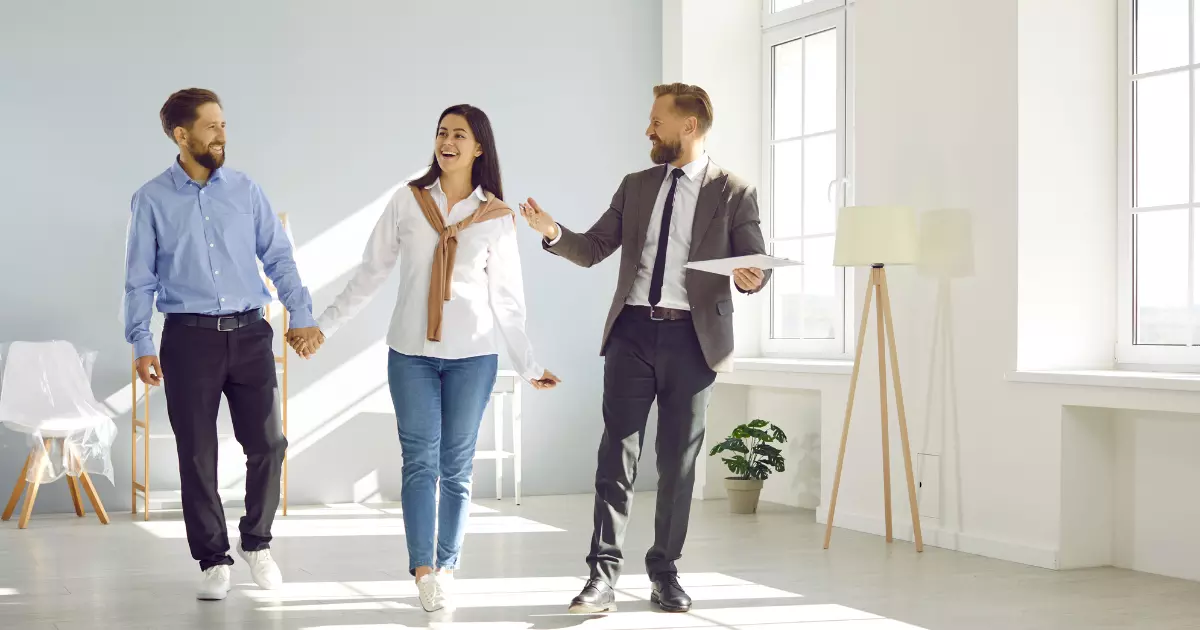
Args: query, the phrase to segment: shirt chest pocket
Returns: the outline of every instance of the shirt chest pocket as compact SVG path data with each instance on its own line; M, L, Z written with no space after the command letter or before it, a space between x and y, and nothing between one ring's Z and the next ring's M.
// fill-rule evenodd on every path
M249 204L235 204L222 199L202 197L199 201L199 209L205 234L211 244L215 246L223 244L230 253L256 253L256 230L253 212Z

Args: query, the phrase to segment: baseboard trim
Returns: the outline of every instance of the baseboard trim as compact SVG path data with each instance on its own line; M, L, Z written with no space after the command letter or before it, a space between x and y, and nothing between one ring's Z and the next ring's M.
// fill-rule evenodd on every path
M993 539L971 534L944 530L940 528L935 520L927 519L922 521L922 532L924 545L1031 566L1054 570L1061 569L1058 550ZM847 513L839 511L835 516L835 529L845 529L884 537L886 530L884 519L878 517ZM893 539L911 542L914 538L911 525L902 524L893 517ZM827 512L817 509L816 519L819 524L827 523Z

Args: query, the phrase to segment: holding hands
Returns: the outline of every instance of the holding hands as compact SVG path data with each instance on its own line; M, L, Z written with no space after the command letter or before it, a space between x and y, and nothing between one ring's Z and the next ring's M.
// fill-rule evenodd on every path
M285 335L285 340L294 350L299 355L303 358L308 359L314 354L325 341L325 337L318 327L307 327L305 328L293 328L288 330Z

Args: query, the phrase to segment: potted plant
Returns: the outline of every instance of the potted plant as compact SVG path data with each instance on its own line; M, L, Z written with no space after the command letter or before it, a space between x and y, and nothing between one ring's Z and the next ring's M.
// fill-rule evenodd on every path
M780 428L762 419L756 419L748 423L737 426L725 440L711 449L710 456L725 452L733 454L722 459L734 476L725 478L731 512L738 514L751 514L756 512L763 481L771 474L773 468L777 473L785 470L784 458L780 450L771 444L787 442L787 437Z

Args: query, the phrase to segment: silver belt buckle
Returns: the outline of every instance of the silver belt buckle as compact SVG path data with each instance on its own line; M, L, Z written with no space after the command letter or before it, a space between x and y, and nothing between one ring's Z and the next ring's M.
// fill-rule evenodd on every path
M236 326L232 328L224 328L221 323L226 320L232 320L236 324L237 320L237 316L222 316L218 318L218 322L217 330L220 332L228 332L236 330Z
M662 311L657 306L651 306L651 313L650 317L651 321L664 321L664 317L661 315Z

